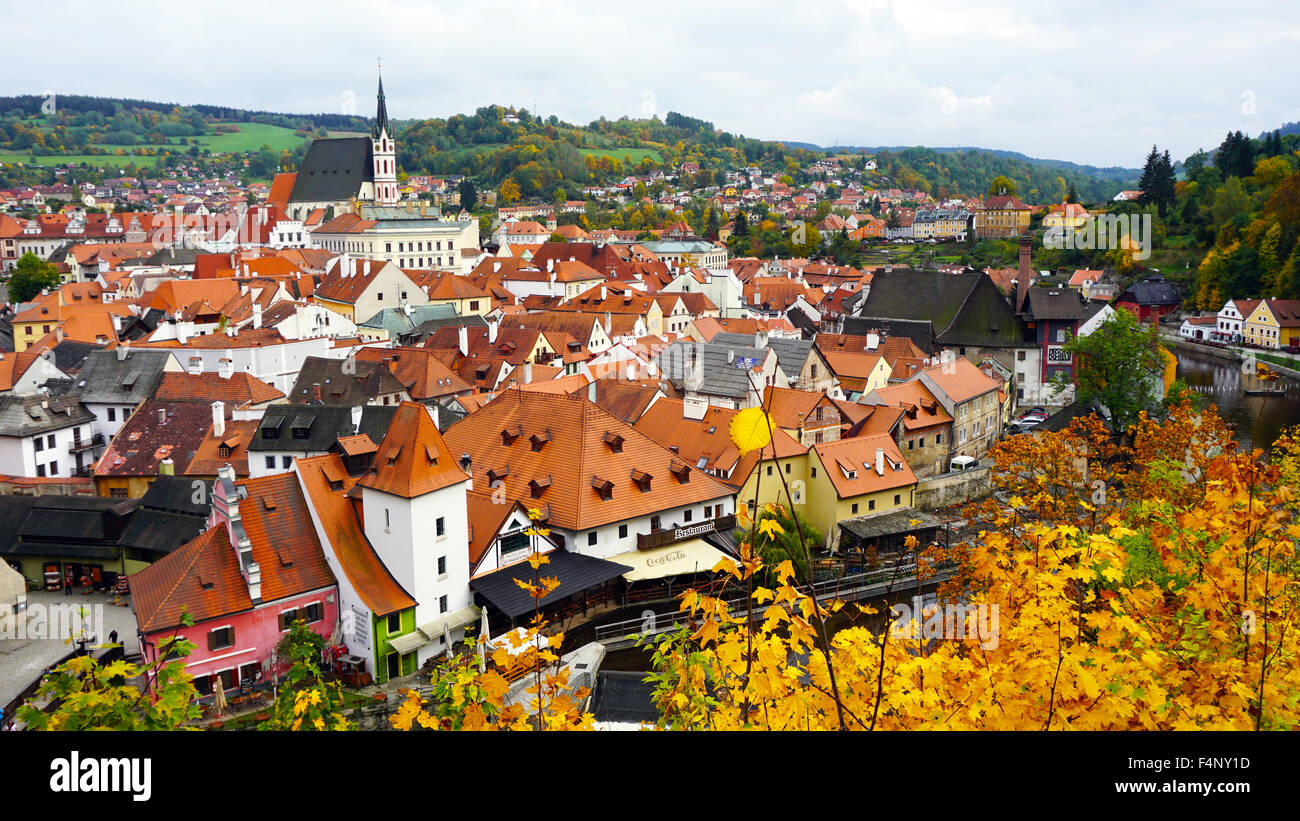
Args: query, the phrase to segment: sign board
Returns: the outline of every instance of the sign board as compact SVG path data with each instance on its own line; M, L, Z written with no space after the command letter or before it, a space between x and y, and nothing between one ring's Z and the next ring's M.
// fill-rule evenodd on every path
M1068 365L1072 363L1072 356L1065 348L1058 346L1048 346L1047 351L1047 364L1052 365Z
M732 364L734 368L748 370L756 366L758 361L756 357L737 357Z
M710 533L724 532L734 527L735 520L733 516L729 515L699 523L655 532L647 534L637 534L637 550L648 550L679 542L695 539Z

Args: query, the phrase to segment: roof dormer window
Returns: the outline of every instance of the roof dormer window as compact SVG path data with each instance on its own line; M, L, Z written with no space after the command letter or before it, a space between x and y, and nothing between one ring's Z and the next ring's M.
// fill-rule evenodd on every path
M607 431L603 437L603 441L609 448L611 452L616 453L622 452L622 447L625 439L620 435L611 431Z
M538 434L534 434L530 436L531 451L535 452L540 452L551 439L549 430Z
M645 493L651 491L652 474L634 468L631 474L631 478L641 492Z
M595 490L602 500L612 500L613 484L611 481L603 479L594 475L591 481L591 485Z

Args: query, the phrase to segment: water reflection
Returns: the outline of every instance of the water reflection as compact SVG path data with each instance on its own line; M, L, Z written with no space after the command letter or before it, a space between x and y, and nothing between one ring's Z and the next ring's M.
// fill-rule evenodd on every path
M1236 438L1243 447L1251 447L1253 434L1255 447L1268 448L1284 428L1300 424L1300 383L1285 378L1273 383L1263 383L1252 373L1242 373L1240 363L1196 352L1178 350L1177 376L1208 401L1216 406L1224 419L1236 425ZM1248 389L1260 389L1266 387L1282 387L1286 392L1281 396L1249 396L1243 392Z

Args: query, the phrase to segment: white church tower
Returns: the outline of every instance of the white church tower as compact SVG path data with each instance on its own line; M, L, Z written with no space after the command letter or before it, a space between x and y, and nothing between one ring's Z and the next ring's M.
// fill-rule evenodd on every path
M374 182L375 202L380 205L396 205L399 199L395 165L395 145L389 131L389 125L381 75L379 78L376 121L372 132L374 167Z

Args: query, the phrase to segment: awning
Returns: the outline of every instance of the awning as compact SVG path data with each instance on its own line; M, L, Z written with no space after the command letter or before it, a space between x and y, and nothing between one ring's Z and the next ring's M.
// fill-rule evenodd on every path
M472 623L478 619L480 611L477 606L470 605L459 610L445 614L410 633L390 639L389 644L400 653L404 654L423 646L444 633L444 629L454 630Z
M534 611L535 603L532 597L515 583L515 578L531 582L537 574L543 577L553 577L559 580L561 586L537 603L542 608L623 575L633 568L628 565L558 549L546 553L549 562L536 571L525 561L469 580L471 588L511 619Z
M635 581L701 572L710 573L712 568L726 555L701 539L697 538L646 550L638 550L612 557L611 561L631 566L631 570L623 574L626 580Z
M419 631L431 639L442 635L445 630L454 630L474 622L479 618L480 609L473 604L459 610L441 615L436 619L419 627Z
M430 639L418 629L411 633L389 639L389 645L401 654L406 654L428 643Z

